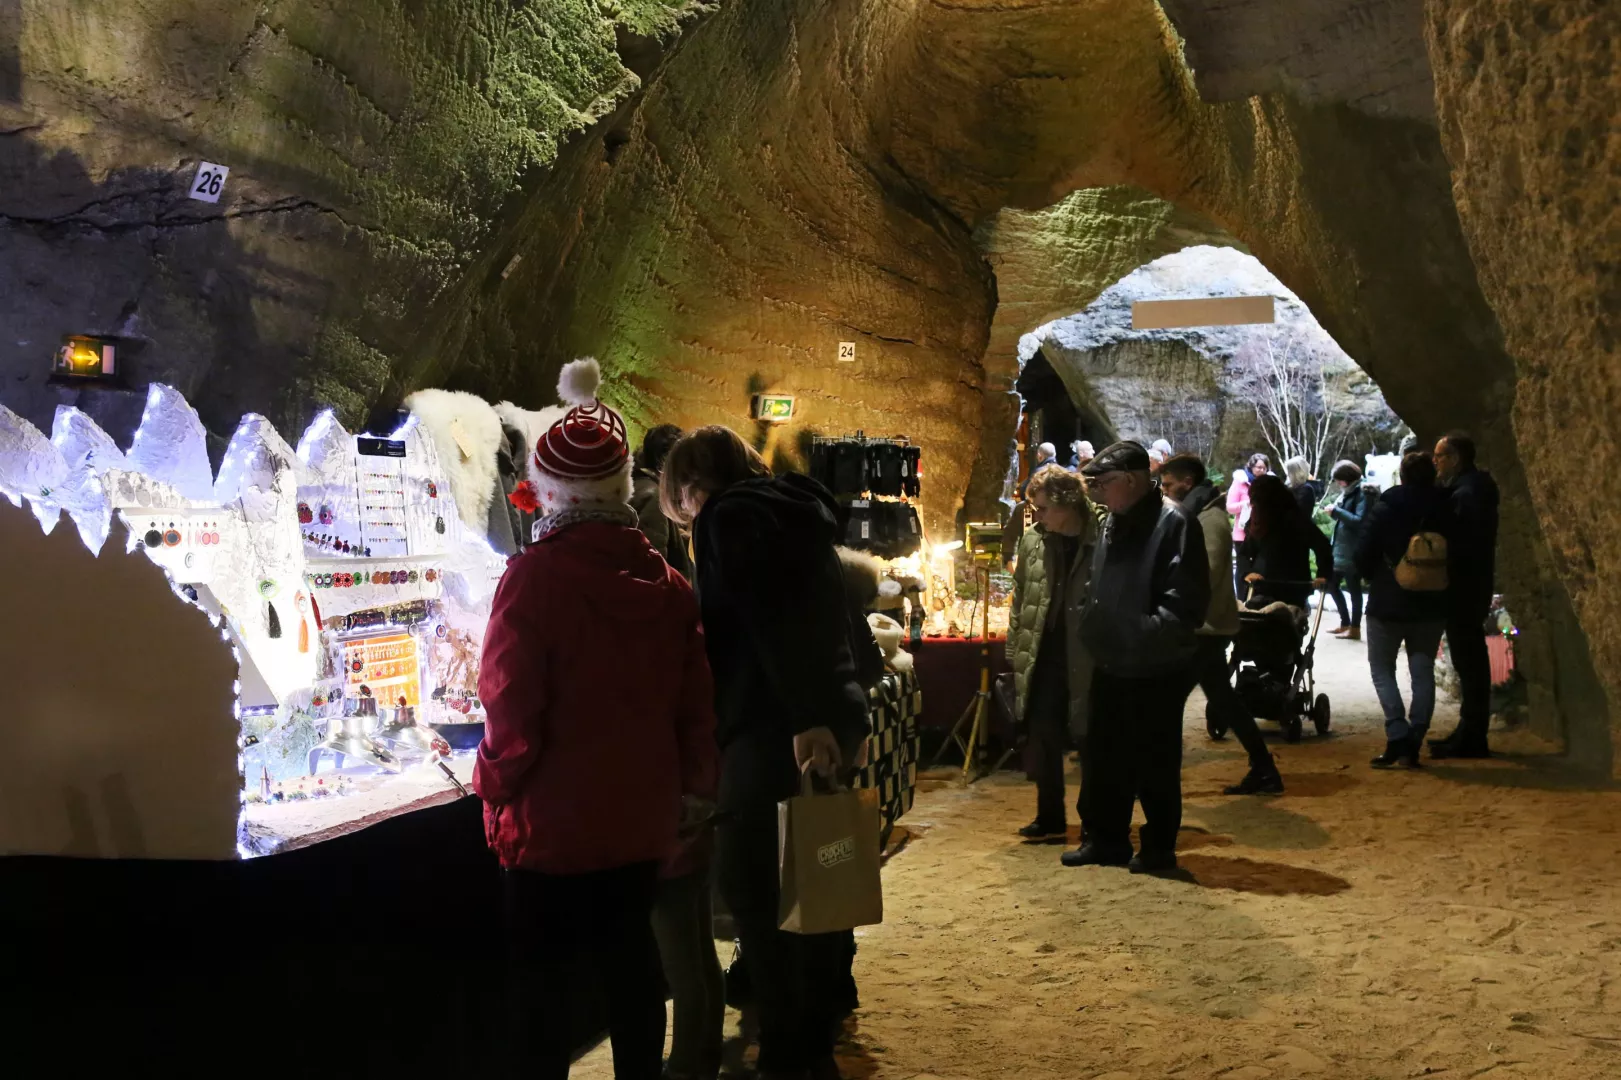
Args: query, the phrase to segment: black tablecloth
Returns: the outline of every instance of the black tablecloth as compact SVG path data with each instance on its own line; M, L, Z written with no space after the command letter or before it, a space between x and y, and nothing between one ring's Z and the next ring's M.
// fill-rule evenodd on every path
M467 798L404 814L339 838L283 854L236 862L0 857L0 951L10 1001L3 1015L65 1076L90 1056L173 1065L199 1063L216 1075L273 1076L478 1075L504 1019L500 1006L505 955L501 947L499 868L484 843L480 802ZM577 1022L582 1045L599 1030L597 1003L582 993Z

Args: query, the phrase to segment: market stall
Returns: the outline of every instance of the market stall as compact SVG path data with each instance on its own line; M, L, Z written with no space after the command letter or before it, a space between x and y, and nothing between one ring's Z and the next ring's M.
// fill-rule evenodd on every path
M388 437L350 434L327 412L317 418L293 449L263 416L245 416L229 443L217 474L210 466L202 424L189 404L173 389L154 384L130 448L124 452L82 412L60 409L50 438L9 412L0 412L0 488L19 511L25 503L47 537L63 519L72 521L82 545L53 547L50 556L68 579L107 573L122 579L154 574L168 585L169 601L121 611L109 596L104 617L139 634L190 614L212 624L235 666L221 691L227 709L215 730L234 729L227 749L173 783L211 788L215 774L228 775L239 792L227 821L211 820L219 805L198 806L198 828L216 838L206 848L217 856L264 854L312 842L413 807L454 796L470 774L469 752L483 729L477 694L477 647L504 561L451 502L437 447L413 415ZM51 826L35 814L3 836L6 851L50 851ZM59 702L56 728L84 732L76 752L91 759L101 753L94 719ZM126 720L157 737L176 720L160 703L136 701L125 706ZM119 696L104 668L75 672L81 684L108 680L107 698ZM198 855L194 848L170 851L153 838L144 855ZM47 772L65 767L54 757L36 763ZM21 639L10 653L25 656L34 643Z

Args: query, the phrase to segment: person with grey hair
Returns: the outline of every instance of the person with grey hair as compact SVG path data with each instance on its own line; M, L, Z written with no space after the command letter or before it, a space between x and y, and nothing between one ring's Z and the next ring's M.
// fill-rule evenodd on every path
M1323 485L1313 478L1309 464L1303 457L1295 456L1285 461L1284 466L1287 485L1292 495L1308 517L1313 516L1316 507L1323 494ZM1321 568L1326 577L1327 568Z
M1056 461L1056 448L1052 442L1041 442L1036 449L1036 458L1029 475L1019 489L1019 495L1021 502L1027 499L1029 486L1033 478L1043 467Z
M1083 468L1095 458L1096 452L1092 442L1084 440L1077 440L1071 446L1076 459L1074 468L1078 471Z
M1037 817L1019 833L1031 843L1063 842L1067 834L1064 765L1065 742L1072 736L1083 755L1092 660L1081 641L1079 623L1089 586L1092 555L1098 528L1080 477L1052 463L1034 474L1027 489L1035 528L1024 535L1019 551L1007 640L1008 657L1014 672L1016 709L1027 731L1032 777L1037 785ZM1076 809L1084 820L1084 784Z

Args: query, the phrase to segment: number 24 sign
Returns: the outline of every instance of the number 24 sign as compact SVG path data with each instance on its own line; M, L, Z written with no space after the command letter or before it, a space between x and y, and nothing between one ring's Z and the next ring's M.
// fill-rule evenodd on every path
M188 191L189 198L210 203L217 203L221 195L225 181L231 171L228 167L204 161L199 166Z

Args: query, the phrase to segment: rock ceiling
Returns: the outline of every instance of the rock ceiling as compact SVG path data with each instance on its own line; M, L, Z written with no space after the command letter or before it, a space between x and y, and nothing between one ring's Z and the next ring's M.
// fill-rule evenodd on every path
M38 421L58 399L43 383L43 352L66 329L123 329L151 338L138 374L182 387L221 437L250 408L295 426L319 400L338 404L352 421L424 384L539 404L567 357L594 352L609 369L609 393L638 421L744 423L750 392L778 388L800 395L803 422L769 437L786 461L810 429L908 433L925 446L928 520L943 532L962 509L983 514L1013 425L1007 394L1018 334L1084 306L1133 267L1192 241L1241 244L1300 296L1415 429L1474 428L1509 500L1502 559L1530 626L1522 647L1542 714L1590 718L1568 732L1583 759L1610 765L1606 697L1592 671L1621 672L1621 585L1598 569L1618 562L1616 441L1604 402L1616 400L1619 6L1598 0L799 0L706 5L690 0L504 0L144 0L21 0L0 9L0 359L8 404ZM226 194L215 206L184 197L198 160L232 167ZM115 428L118 399L83 403ZM857 342L856 364L836 360L839 341Z

